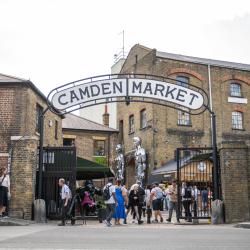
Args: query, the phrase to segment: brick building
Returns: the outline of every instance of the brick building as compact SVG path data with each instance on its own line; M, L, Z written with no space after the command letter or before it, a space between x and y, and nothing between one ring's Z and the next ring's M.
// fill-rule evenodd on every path
M9 165L11 185L11 193L12 197L10 205L10 215L19 218L31 218L31 212L32 204L35 198L36 171L37 169L37 149L39 142L39 116L43 110L47 107L46 98L31 81L11 76L0 74L0 161L1 168ZM61 146L63 141L62 134L62 117L48 111L45 116L44 129L44 146Z
M62 123L63 137L63 146L70 146L75 145L77 152L77 156L85 159L90 161L98 163L102 165L110 166L114 163L114 159L116 156L115 152L115 148L117 141L118 130L108 127L109 123L108 118L106 114L103 115L105 125L103 125L73 114L67 114L64 119Z
M130 51L126 60L122 68L121 73L142 74L156 75L176 79L180 84L188 86L189 83L205 90L209 97L211 108L215 113L217 118L217 139L218 145L234 142L239 142L249 150L250 142L250 111L249 103L250 95L250 65L186 56L162 52L139 45L135 45ZM117 103L117 122L119 129L119 141L123 143L125 147L125 152L128 157L133 148L132 139L135 135L141 137L143 146L148 153L149 159L149 181L152 177L151 173L156 169L162 167L175 158L175 149L179 147L188 147L211 146L211 123L209 111L199 115L192 115L166 107L141 102L128 105L121 103ZM245 188L249 193L247 213L249 219L250 183L249 185L250 168L249 159L243 167L248 174L242 176L242 181ZM127 180L132 181L134 172L134 164L132 159L127 166L129 175ZM229 194L222 175L222 187L224 184L224 198ZM234 164L238 164L236 160Z

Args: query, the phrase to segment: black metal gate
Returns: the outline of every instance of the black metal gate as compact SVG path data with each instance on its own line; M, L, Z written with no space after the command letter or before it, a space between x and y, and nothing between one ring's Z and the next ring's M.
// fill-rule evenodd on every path
M76 167L77 163L76 154L76 147L43 147L43 165L42 188L42 198L45 199L47 216L51 218L57 218L60 214L60 190L58 185L58 181L60 178L64 178L67 184L70 188L73 196L75 192L76 180Z
M214 172L212 148L177 148L177 178L178 188L178 205L179 215L180 219L185 219L190 220L195 218L198 219L207 219L211 218L211 202L213 199L214 187L213 180L214 176Z

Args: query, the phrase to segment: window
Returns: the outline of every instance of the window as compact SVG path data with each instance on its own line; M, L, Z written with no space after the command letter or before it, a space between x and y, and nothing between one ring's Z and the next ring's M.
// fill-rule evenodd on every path
M242 96L241 89L241 85L237 83L231 83L230 88L230 95L236 97L240 97Z
M74 146L75 144L75 139L69 138L64 138L63 141L63 146Z
M40 125L41 121L40 118L42 114L43 110L43 108L39 105L37 103L36 110L36 132L40 133Z
M95 140L94 143L94 156L105 156L105 141L103 140Z
M237 129L242 130L243 128L243 113L241 112L236 111L232 112L232 129Z
M135 131L134 116L135 115L130 115L129 118L129 133L134 133Z
M58 137L58 122L59 121L55 120L55 138L57 141Z
M147 127L147 122L146 113L146 109L144 109L140 111L140 128L142 129Z
M189 80L189 78L184 76L177 76L176 79L177 80L179 85L184 87L188 88Z
M190 114L183 111L178 111L178 123L176 124L184 126L190 126L191 124L191 119Z

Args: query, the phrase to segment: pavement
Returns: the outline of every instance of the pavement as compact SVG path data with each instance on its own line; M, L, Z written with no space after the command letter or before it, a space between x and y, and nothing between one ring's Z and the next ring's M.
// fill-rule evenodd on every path
M69 224L64 227L58 227L55 221L45 224L30 224L27 226L22 226L0 227L0 249L66 249L97 250L101 249L106 250L160 250L183 249L187 250L192 249L208 249L219 250L228 249L233 250L250 249L250 231L242 228L236 228L235 225L217 225L201 224L197 225L185 224L178 225L165 223L161 224L145 224L141 225L129 223L128 225L116 226L109 228L95 221L87 221L87 225L83 225L80 220L74 227Z

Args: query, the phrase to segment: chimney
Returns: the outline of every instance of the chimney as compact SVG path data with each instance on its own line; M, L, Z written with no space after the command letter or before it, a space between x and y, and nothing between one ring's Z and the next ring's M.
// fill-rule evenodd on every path
M108 107L106 103L105 106L105 111L103 115L103 123L105 126L109 126L109 116L110 116L108 112Z

